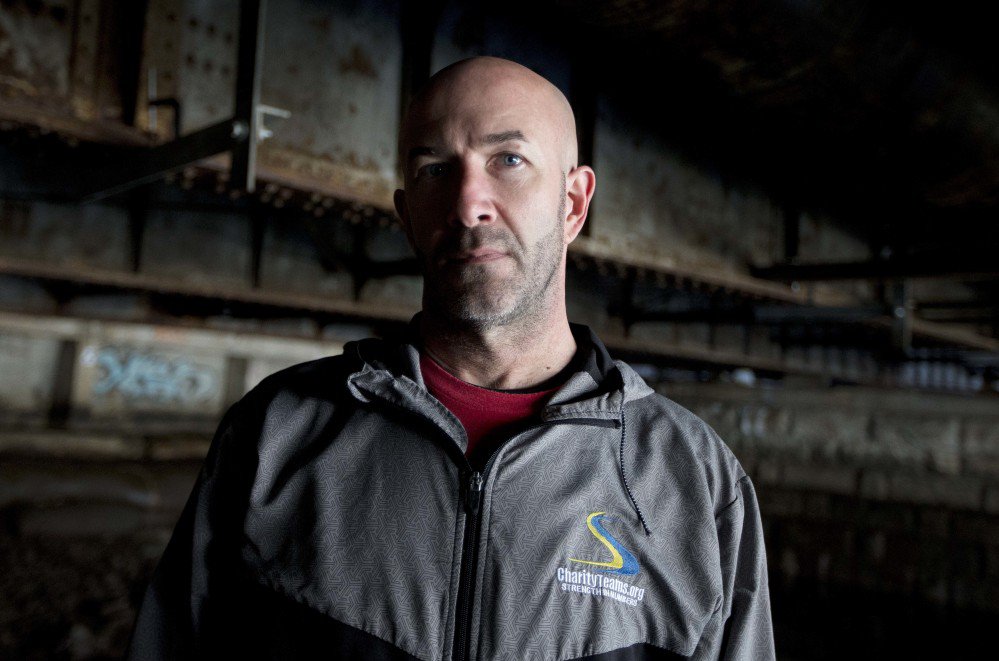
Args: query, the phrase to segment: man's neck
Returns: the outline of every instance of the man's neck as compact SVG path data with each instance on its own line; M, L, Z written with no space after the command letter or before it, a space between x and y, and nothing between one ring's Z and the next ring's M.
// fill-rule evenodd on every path
M562 370L572 359L576 350L576 343L564 314L554 323L533 325L529 328L512 325L483 330L460 328L451 322L440 319L425 311L421 316L420 327L424 349L451 374L468 383L494 389L524 389L542 383Z

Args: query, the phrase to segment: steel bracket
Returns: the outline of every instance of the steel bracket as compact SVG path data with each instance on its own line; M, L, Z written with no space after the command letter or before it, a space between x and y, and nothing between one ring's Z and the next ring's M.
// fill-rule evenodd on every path
M114 165L94 169L94 174L84 180L82 196L84 202L94 202L157 180L207 158L227 152L232 154L230 184L233 189L253 193L256 186L256 164L257 144L262 134L262 114L266 113L287 116L280 111L260 105L261 66L264 40L263 18L267 0L241 0L235 100L235 112L231 118L195 132L137 153L128 153Z

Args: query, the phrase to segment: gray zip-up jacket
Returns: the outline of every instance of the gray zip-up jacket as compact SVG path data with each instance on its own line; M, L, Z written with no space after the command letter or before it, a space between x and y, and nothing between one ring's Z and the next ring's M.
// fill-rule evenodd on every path
M707 424L679 405L651 390L627 364L611 361L601 343L584 327L573 327L578 339L588 340L588 361L554 394L539 420L502 443L482 470L474 470L463 455L467 437L459 421L426 390L419 369L419 352L412 344L367 340L346 345L343 355L301 364L268 377L228 411L218 430L200 476L145 596L129 652L133 659L243 658L408 659L741 659L760 661L774 658L763 536L753 486L734 456Z

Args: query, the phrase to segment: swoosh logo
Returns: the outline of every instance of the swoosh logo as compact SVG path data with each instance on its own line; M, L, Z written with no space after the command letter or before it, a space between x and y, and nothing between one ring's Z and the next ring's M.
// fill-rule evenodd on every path
M625 575L633 575L639 573L639 568L637 560L626 548L607 531L602 522L606 514L605 512L594 512L588 516L586 522L589 530L608 550L611 554L611 561L596 561L570 558L571 562L589 565L600 568L600 571Z

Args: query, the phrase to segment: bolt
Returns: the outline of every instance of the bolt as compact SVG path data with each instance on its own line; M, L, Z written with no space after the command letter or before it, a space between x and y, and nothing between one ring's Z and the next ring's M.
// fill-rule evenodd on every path
M242 121L235 121L232 125L231 136L233 139L242 141L246 138L249 132L249 128L246 122Z

